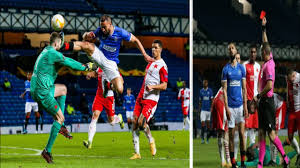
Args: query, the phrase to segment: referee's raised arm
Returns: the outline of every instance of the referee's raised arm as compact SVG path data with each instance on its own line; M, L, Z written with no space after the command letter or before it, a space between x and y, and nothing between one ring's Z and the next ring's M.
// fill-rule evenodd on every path
M268 42L268 40L266 32L266 25L267 21L265 16L262 20L262 42L265 43L263 42Z

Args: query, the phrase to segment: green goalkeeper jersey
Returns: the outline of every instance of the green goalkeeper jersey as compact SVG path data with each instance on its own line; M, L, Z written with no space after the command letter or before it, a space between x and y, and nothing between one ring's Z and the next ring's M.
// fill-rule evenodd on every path
M31 86L32 90L37 90L35 89L44 90L48 90L53 86L57 76L57 73L60 67L65 66L69 67L76 70L84 71L86 68L84 65L70 58L63 56L63 54L57 51L51 46L47 46L41 53L38 57L35 63L34 68L33 74L31 82Z

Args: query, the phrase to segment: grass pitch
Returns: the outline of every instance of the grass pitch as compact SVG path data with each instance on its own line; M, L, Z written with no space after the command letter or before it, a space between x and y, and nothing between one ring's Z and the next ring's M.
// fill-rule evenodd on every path
M156 141L157 153L153 158L151 155L148 141L143 133L140 134L140 150L142 158L141 160L129 160L129 159L134 151L132 141L132 137L131 133L127 132L96 133L93 143L92 149L86 149L83 145L82 141L87 139L87 133L73 133L74 138L71 141L59 134L52 150L54 160L54 164L47 164L45 160L40 155L47 142L49 134L8 135L1 135L0 147L0 167L7 168L55 168L61 167L66 168L92 168L127 167L172 167L189 168L189 131L152 131L152 134Z
M221 166L221 161L218 150L217 138L211 138L209 144L201 144L201 139L194 139L193 142L193 167L196 168L220 168ZM291 161L290 168L294 168L295 166L296 157L294 157ZM293 150L290 146L289 146L283 148L286 150L284 151L289 152ZM280 138L282 142L288 137L280 137ZM239 154L238 156L238 161L240 161ZM269 144L269 140L267 140L267 144ZM283 167L281 166L276 166L279 167ZM278 154L280 155L279 151Z

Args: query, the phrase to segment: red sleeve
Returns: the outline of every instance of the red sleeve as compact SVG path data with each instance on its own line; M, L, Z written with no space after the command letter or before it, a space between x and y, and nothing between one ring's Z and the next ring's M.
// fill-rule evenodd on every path
M166 68L162 67L159 72L160 78L161 83L166 82L168 82L168 72L164 69Z

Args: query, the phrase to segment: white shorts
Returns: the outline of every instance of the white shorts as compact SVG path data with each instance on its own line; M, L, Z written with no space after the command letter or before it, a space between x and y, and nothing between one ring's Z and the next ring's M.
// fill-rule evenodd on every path
M211 116L211 112L209 111L201 111L201 117L200 115L201 119L201 122L208 121L210 121Z
M133 120L133 111L126 111L126 118L129 119Z
M31 112L33 109L34 112L38 112L38 103L36 102L26 102L25 107L25 113Z
M238 124L242 122L245 123L245 121L243 113L243 105L239 106L241 107L234 108L230 108L229 106L230 114L231 112L230 120L228 120L228 127L230 128L234 128L236 123L237 124Z
M102 51L99 50L98 47L95 46L95 49L91 57L92 61L96 63L103 71L106 75L109 81L110 81L116 78L121 76L117 65L115 61L110 60L106 58L102 52Z

